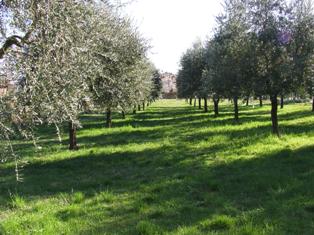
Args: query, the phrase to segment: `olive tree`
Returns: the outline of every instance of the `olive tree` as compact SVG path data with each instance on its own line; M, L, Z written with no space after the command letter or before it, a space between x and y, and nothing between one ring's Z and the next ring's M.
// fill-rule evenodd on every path
M198 41L193 44L192 48L188 49L183 55L180 62L181 67L179 71L177 81L177 85L178 93L179 97L190 98L190 105L192 102L192 97L198 97L199 101L199 108L201 108L202 88L201 79L202 81L202 73L205 65L204 56L204 48L201 41Z
M296 87L302 80L312 100L312 111L314 111L314 95L313 91L314 83L313 84L314 73L313 69L314 63L314 11L313 13L314 7L312 1L306 0L295 0L293 3L294 7L293 10L294 20L292 26L292 34L294 39L290 50L293 60L293 69L292 74L295 79Z
M98 109L106 111L106 126L110 128L112 124L112 111L120 108L124 112L126 108L132 104L142 104L148 96L146 89L141 89L143 85L146 86L146 80L142 76L148 69L150 72L150 65L147 61L146 56L146 52L148 48L146 41L140 36L130 20L103 10L99 10L97 14L100 16L94 27L96 28L95 32L102 32L93 35L95 48L93 50L96 57L92 58L94 75L91 76L89 80L93 100ZM150 85L146 88L148 89L150 93ZM147 79L151 78L149 75Z
M91 93L95 75L104 74L102 65L106 64L107 74L122 64L126 65L132 64L139 51L129 46L121 46L120 38L131 38L138 42L136 37L129 37L126 31L122 30L123 26L120 21L117 22L112 9L106 3L97 1L75 1L71 0L61 1L10 1L1 1L1 8L7 15L1 15L1 51L0 55L3 61L12 72L12 78L15 82L16 90L0 99L0 119L1 137L8 146L11 154L17 160L16 156L13 152L10 142L11 136L22 135L27 138L34 138L32 130L35 126L42 124L54 124L60 137L60 130L59 125L65 122L69 122L70 144L70 149L76 149L76 127L80 125L78 117L83 110L87 103L92 104L95 93ZM108 43L109 53L103 51L101 42ZM122 53L130 53L131 57L123 58ZM122 44L128 43L132 45L132 40L124 40ZM11 35L7 35L7 28L11 28ZM113 49L124 52L114 54ZM121 32L118 38L114 32ZM128 70L124 70L119 74L123 74ZM109 89L116 89L112 85Z
M290 10L287 4L284 0L267 0L263 1L251 0L249 11L251 19L251 29L257 36L257 43L256 47L258 48L257 56L258 60L258 69L259 77L265 85L265 93L270 96L271 106L272 132L277 135L279 135L277 110L278 110L278 96L291 87L293 83L293 78L291 75L291 58L288 51L292 41L290 22L291 24Z

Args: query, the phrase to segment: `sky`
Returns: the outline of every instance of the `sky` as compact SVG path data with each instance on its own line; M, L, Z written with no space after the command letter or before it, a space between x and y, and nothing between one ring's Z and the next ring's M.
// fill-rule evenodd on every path
M149 40L152 48L149 54L149 57L159 70L167 72L177 73L179 65L180 58L185 51L192 46L193 42L199 39L205 40L208 35L211 35L215 25L215 18L222 10L221 0L134 0L132 3L128 4L124 11L132 18L143 36Z

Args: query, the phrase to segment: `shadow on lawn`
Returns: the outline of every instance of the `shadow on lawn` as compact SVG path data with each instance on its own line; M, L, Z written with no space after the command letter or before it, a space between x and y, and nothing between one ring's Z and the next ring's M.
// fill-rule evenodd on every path
M230 119L209 119L207 115L187 107L183 108L150 108L149 113L140 113L134 116L134 120L118 121L117 125L135 124L139 127L157 127L150 130L137 129L112 133L108 132L97 136L88 137L80 136L78 142L88 147L107 145L123 145L159 141L166 137L176 139L171 144L155 148L148 148L141 151L130 151L95 153L91 150L81 156L78 151L76 156L69 159L50 162L32 163L24 168L25 181L18 185L17 192L30 200L40 197L56 196L61 193L82 192L91 204L80 213L71 213L70 209L61 209L55 216L62 221L72 218L83 220L94 220L107 213L111 219L89 227L84 233L136 234L136 226L139 221L149 221L164 231L175 231L178 226L195 226L205 219L209 219L215 215L226 215L237 220L238 227L248 223L273 226L275 235L277 227L287 234L306 234L313 229L314 209L314 171L311 167L314 163L314 146L303 148L293 151L288 149L245 160L223 161L215 161L216 155L223 151L233 151L234 146L227 142L218 143L206 148L195 148L195 144L217 135L224 135L228 139L237 141L236 146L240 147L270 134L270 127L265 125L241 130L193 132L189 130L216 125L232 123L231 118L232 113L225 113ZM14 168L1 168L1 178L7 177L0 184L1 203L3 207L9 203L8 190L14 191L15 179L12 175ZM250 121L262 122L270 119L264 109L242 114L242 121ZM285 124L281 126L286 134L302 134L314 127L311 123L301 125ZM97 199L98 195L108 191L114 195L115 200L105 202L108 206L104 209ZM97 128L100 116L89 116L84 115L87 129ZM311 115L307 113L294 112L280 115L281 120L291 120ZM123 197L127 197L128 204L116 203ZM247 213L246 221L237 219L242 213Z
M228 106L222 106L220 109L220 113L218 117L215 118L213 112L208 113L204 113L203 111L196 108L187 107L181 108L165 108L165 110L162 108L158 108L158 110L162 110L156 115L154 115L154 112L147 112L140 113L134 116L133 120L120 121L114 124L114 127L118 127L125 126L129 125L135 127L145 127L168 126L177 125L180 127L188 127L195 128L214 125L239 125L244 124L248 122L269 122L269 127L271 124L270 110L264 110L265 107L261 108L260 107L253 109L247 107L243 107L239 114L239 122L234 122L232 107ZM284 113L279 112L279 127L281 121L297 120L301 118L313 116L313 112L301 111L294 112Z
M131 121L127 122L132 125L134 129L112 133L108 132L97 136L87 137L83 136L79 138L79 143L87 146L108 145L115 145L137 144L157 141L165 138L176 139L177 142L182 142L186 144L206 140L216 135L223 135L231 139L236 139L247 138L250 142L271 135L271 123L268 115L268 111L262 110L258 110L254 112L250 112L242 113L239 122L234 122L232 114L225 114L225 118L220 117L216 119L208 117L208 115L197 110L187 115L188 110L185 108L178 111L175 109L168 109L156 118L161 120L152 120L144 113L139 114ZM295 134L310 133L314 128L314 123L295 124L280 123L280 128L283 134ZM221 131L211 130L204 132L204 128L221 126L226 125L232 125L239 126L251 121L261 123L258 126L239 130L225 130ZM312 113L304 112L293 112L289 113L284 113L279 116L281 122L292 120L296 120L300 118L312 116ZM141 130L140 127L155 127L151 130ZM127 124L123 122L119 124Z
M194 141L204 140L216 135L224 135L229 137L229 139L247 137L259 135L260 137L267 136L271 133L271 126L269 112L264 110L248 110L251 112L242 112L239 121L235 122L230 111L230 107L224 107L225 113L221 113L218 118L213 118L199 110L188 107L182 108L155 108L155 110L161 110L155 115L150 115L149 113L155 114L151 111L137 114L134 118L125 120L119 119L114 124L114 128L126 126L132 126L134 130L121 131L113 133L109 130L104 128L102 123L103 117L99 115L85 115L81 118L84 123L83 130L89 130L103 128L105 133L92 136L79 136L78 141L79 145L90 147L95 146L122 145L137 143L136 144L151 142L155 142L166 137L173 138L182 137L180 140L188 139ZM280 114L279 119L279 124L282 134L296 134L307 133L314 128L314 123L296 124L298 125L280 123L281 122L312 116L314 114L306 112L292 112ZM232 125L239 126L248 122L256 122L263 124L253 128L240 130L215 131L211 131L199 133L197 130L202 130L204 128L227 125ZM44 130L48 131L49 135L41 137L39 144L47 147L51 147L50 151L56 151L53 147L59 144L55 135L53 127L45 127ZM32 143L25 143L23 144L16 144L16 148L25 154L34 151ZM157 129L151 130L141 130L141 127L152 127ZM65 138L62 143L66 149L68 141ZM194 129L192 135L190 129ZM51 138L52 135L55 139L45 139ZM39 133L44 132L41 129ZM64 132L68 131L64 128ZM267 123L268 125L262 123Z
M99 233L136 234L135 228L137 223L142 220L150 221L165 231L174 231L179 226L193 226L215 215L226 215L233 218L240 214L245 213L252 216L247 219L260 224L267 224L276 226L290 234L304 234L312 228L312 221L314 217L314 202L312 197L314 193L313 146L292 151L288 149L251 159L245 160L236 160L227 164L223 162L210 165L205 164L212 155L201 156L197 151L181 146L175 146L156 149L149 149L139 152L125 152L121 153L81 156L71 159L41 164L30 164L23 173L27 176L23 184L19 185L19 193L25 197L36 196L45 197L61 193L82 192L91 200L90 205L84 212L68 216L78 219L92 219L100 213L108 213L112 220L104 222L84 232ZM104 210L96 199L96 195L109 190L114 195L129 195L128 204L118 204L113 201L108 203L108 208ZM55 215L61 220L67 219L64 215L64 209ZM5 182L8 187L15 182ZM239 225L250 221L238 221ZM128 227L128 231L121 230ZM2 196L6 193L1 191Z
M190 165L175 164L178 166L169 169L165 168L161 170L151 169L144 174L146 179L136 186L135 190L141 193L139 197L132 198L131 203L127 208L122 204L109 212L117 220L91 228L86 232L117 232L121 234L136 233L134 229L138 221L145 220L150 221L159 227L163 231L174 231L179 226L196 226L202 221L216 215L226 215L233 218L242 213L248 213L247 221L238 221L239 225L251 222L275 227L272 234L277 234L277 229L288 234L306 234L313 229L314 209L314 202L312 198L314 191L314 172L311 166L314 162L313 154L314 147L308 147L295 151L285 150L249 160L238 160L228 164L221 164L209 167L194 162ZM117 231L118 224L122 228L129 228L128 232L121 232ZM141 209L146 207L152 208L147 211ZM137 178L131 178L132 182Z

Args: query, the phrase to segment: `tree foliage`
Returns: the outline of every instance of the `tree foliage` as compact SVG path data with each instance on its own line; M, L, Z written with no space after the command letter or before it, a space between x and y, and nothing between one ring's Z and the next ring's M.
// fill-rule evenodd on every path
M119 11L105 1L78 1L70 0L60 1L20 0L2 0L0 5L2 12L0 17L1 41L0 57L2 61L2 72L6 80L14 81L16 89L7 95L0 97L0 137L7 146L3 149L9 149L17 162L10 140L16 136L31 138L35 141L33 128L41 124L55 125L60 138L60 126L66 122L70 122L70 137L75 141L75 128L80 126L79 117L80 113L95 106L104 109L130 109L133 104L141 102L149 97L153 87L152 83L153 67L146 57L146 53L149 48L145 40L139 34L130 20L120 14Z
M313 96L313 57L314 49L313 45L314 33L314 26L313 7L311 1L305 0L296 0L289 3L284 0L226 0L223 14L217 17L217 27L212 38L206 42L204 63L204 67L193 66L193 47L186 52L182 58L179 74L178 92L183 97L189 97L199 92L199 87L202 87L202 91L214 98L215 106L218 106L219 98L225 98L232 99L235 106L235 119L238 120L238 98L248 99L251 95L261 97L268 96L272 104L271 112L273 133L279 135L277 112L278 98L284 94L295 93L305 89ZM193 74L203 73L201 80L193 78Z

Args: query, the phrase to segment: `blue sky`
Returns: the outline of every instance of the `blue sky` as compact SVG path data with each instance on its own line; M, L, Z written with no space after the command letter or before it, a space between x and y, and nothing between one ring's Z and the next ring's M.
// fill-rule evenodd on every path
M212 31L215 26L215 18L222 10L221 0L135 0L126 7L125 11L130 17L134 19L136 25L138 25L139 30L145 37L149 39L152 46L153 47L149 56L159 70L175 73L177 72L180 58L183 52L187 49L198 39L204 40L207 36L212 34Z

